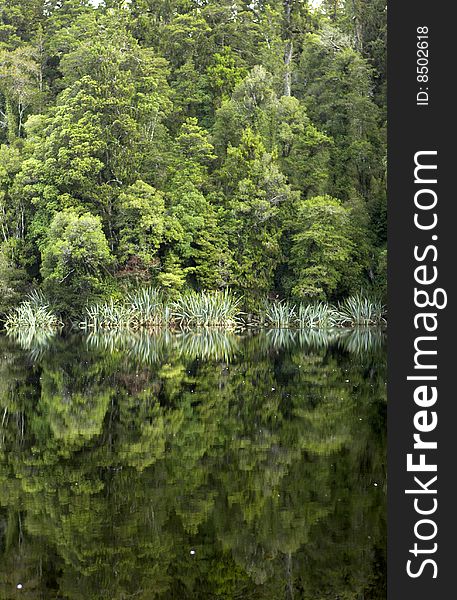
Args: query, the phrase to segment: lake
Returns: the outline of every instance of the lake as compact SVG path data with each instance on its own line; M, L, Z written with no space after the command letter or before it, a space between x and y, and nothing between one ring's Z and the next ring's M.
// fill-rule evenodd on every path
M66 335L53 338L24 336L16 340L0 337L0 599L91 600L151 599L378 600L386 599L386 353L384 332L375 330L327 332L274 330L240 335L215 331L145 334Z

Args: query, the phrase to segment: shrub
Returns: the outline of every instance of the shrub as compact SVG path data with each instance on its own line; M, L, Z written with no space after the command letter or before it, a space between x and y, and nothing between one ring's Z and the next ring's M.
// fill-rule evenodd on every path
M336 325L338 317L337 310L332 306L323 302L317 302L319 303L301 304L298 310L296 322L299 328L330 328Z
M264 315L266 323L275 327L276 328L289 328L293 326L296 320L295 306L290 305L288 302L281 301L277 302L267 303L264 308Z
M10 311L7 315L5 323L5 329L9 332L18 331L39 332L53 332L60 328L62 324L57 316L50 307L44 296L38 292L33 292L28 295L28 299Z
M184 295L173 303L172 308L172 315L178 324L185 326L234 327L239 321L241 298L237 297L226 288L224 291L202 292L190 292Z
M134 315L134 320L136 327L154 327L167 325L170 320L170 311L169 307L165 306L163 297L161 291L155 288L149 287L140 290L128 296L127 302L133 311Z
M340 303L337 308L338 314L338 324L341 326L351 326L349 327L359 326L380 325L386 323L385 314L385 307L380 301L367 298L360 293L349 297Z

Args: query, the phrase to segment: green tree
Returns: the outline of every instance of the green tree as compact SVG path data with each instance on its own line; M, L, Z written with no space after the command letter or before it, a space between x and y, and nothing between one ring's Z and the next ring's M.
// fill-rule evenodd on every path
M71 208L56 214L51 223L46 241L42 248L42 267L41 271L44 289L55 302L60 310L71 312L81 310L86 303L105 293L104 284L109 277L109 268L112 264L112 258L106 238L103 232L100 218L87 213L79 214Z
M9 142L13 142L15 138L23 136L24 123L29 112L39 107L41 96L41 69L35 55L34 49L30 46L21 46L11 51L0 51L0 92L3 97L3 107L0 111L0 117L2 126L7 129Z
M225 100L229 100L235 88L247 74L246 69L237 65L237 60L235 55L230 46L225 46L221 53L214 53L214 64L210 65L207 70L209 80L209 84L214 90L214 95L216 99L217 107Z
M354 251L354 245L350 235L350 212L339 200L326 196L322 196L300 201L297 210L290 261L293 271L293 277L290 283L292 295L302 299L324 299L335 296L348 270L351 266L351 257Z
M119 199L116 208L118 216L116 222L116 227L118 231L118 253L120 264L126 266L131 275L137 275L142 272L146 271L146 278L148 278L148 271L153 267L157 268L157 252L163 240L164 232L165 206L163 193L142 181L138 180L119 195Z
M369 65L351 46L349 38L333 28L325 27L319 35L313 34L308 37L301 60L301 73L307 73L307 81L300 80L300 92L308 109L308 113L314 124L323 129L334 141L330 157L329 170L330 177L327 192L336 197L346 200L355 194L359 194L368 202L373 195L373 182L384 177L383 160L383 130L379 118L379 109L371 98L372 75Z
M7 242L0 243L0 314L4 313L18 303L28 287L28 280L26 271L21 265L19 252L15 252L15 240L10 240Z
M236 147L229 146L222 174L224 186L226 212L225 219L229 244L233 259L233 271L231 284L242 292L251 306L263 298L273 289L276 270L282 259L280 245L280 241L283 225L282 206L293 202L294 195L277 165L273 155L267 152L260 138L250 128L243 133L240 145Z
M13 302L35 281L39 284L50 225L60 213L98 216L112 256L113 293L119 294L125 283L145 281L167 288L171 295L191 289L217 289L230 287L246 295L249 307L267 295L290 296L300 283L294 279L301 270L293 254L299 232L296 217L301 201L326 195L340 200L351 221L344 234L351 246L344 280L328 272L327 256L320 259L312 247L302 257L313 270L317 296L339 299L352 290L370 286L385 291L386 199L385 6L382 0L326 0L317 4L302 0L109 0L95 3L90 0L9 0L0 4L0 232L3 255L0 284ZM326 229L325 211L316 217Z
M166 203L167 211L165 241L162 251L164 258L164 270L157 278L163 287L181 289L186 279L188 285L203 289L213 289L224 286L227 282L225 273L228 259L225 255L226 247L226 240L221 228L219 208L212 202L210 191L209 169L216 157L207 131L198 125L197 119L189 118L182 125L177 135L174 147L174 155L170 166L171 173L167 186Z
M32 168L34 184L29 191L38 207L34 233L39 236L55 212L69 207L81 207L102 218L111 242L113 238L115 207L121 187L133 185L139 178L150 184L150 161L154 161L162 133L161 122L170 105L165 62L149 49L141 49L127 31L118 14L90 21L91 35L65 55L60 64L67 87L59 94L57 105L46 118L44 137L36 140Z

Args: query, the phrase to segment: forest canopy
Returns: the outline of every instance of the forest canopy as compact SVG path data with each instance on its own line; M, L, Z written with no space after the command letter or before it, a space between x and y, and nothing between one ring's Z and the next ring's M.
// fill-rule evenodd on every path
M0 12L0 313L17 304L31 289L42 289L61 313L73 315L89 302L121 295L141 285L158 286L173 298L187 290L233 290L251 307L268 297L297 301L338 300L361 289L377 295L385 295L386 266L386 75L385 71L386 1L340 0L144 0L92 2L88 0L2 0Z

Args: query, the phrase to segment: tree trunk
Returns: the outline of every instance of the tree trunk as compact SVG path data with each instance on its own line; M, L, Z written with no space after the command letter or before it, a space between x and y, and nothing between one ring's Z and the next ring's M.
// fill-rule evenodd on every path
M292 563L292 556L290 552L286 556L286 581L287 591L286 596L287 600L294 600L294 586L293 582Z
M291 39L287 44L285 52L284 63L285 61L284 93L285 96L291 96L292 71L293 43Z
M284 37L286 44L284 58L285 73L284 74L284 96L291 96L292 68L293 48L293 44L291 28L292 0L284 0L284 22L285 20Z
M352 9L353 15L352 15L354 30L354 47L358 52L362 53L363 47L363 32L360 12L357 0L352 0Z
M11 102L7 96L5 99L5 110L7 125L7 136L9 144L13 144L17 138L16 134L17 130L17 126L15 117Z

